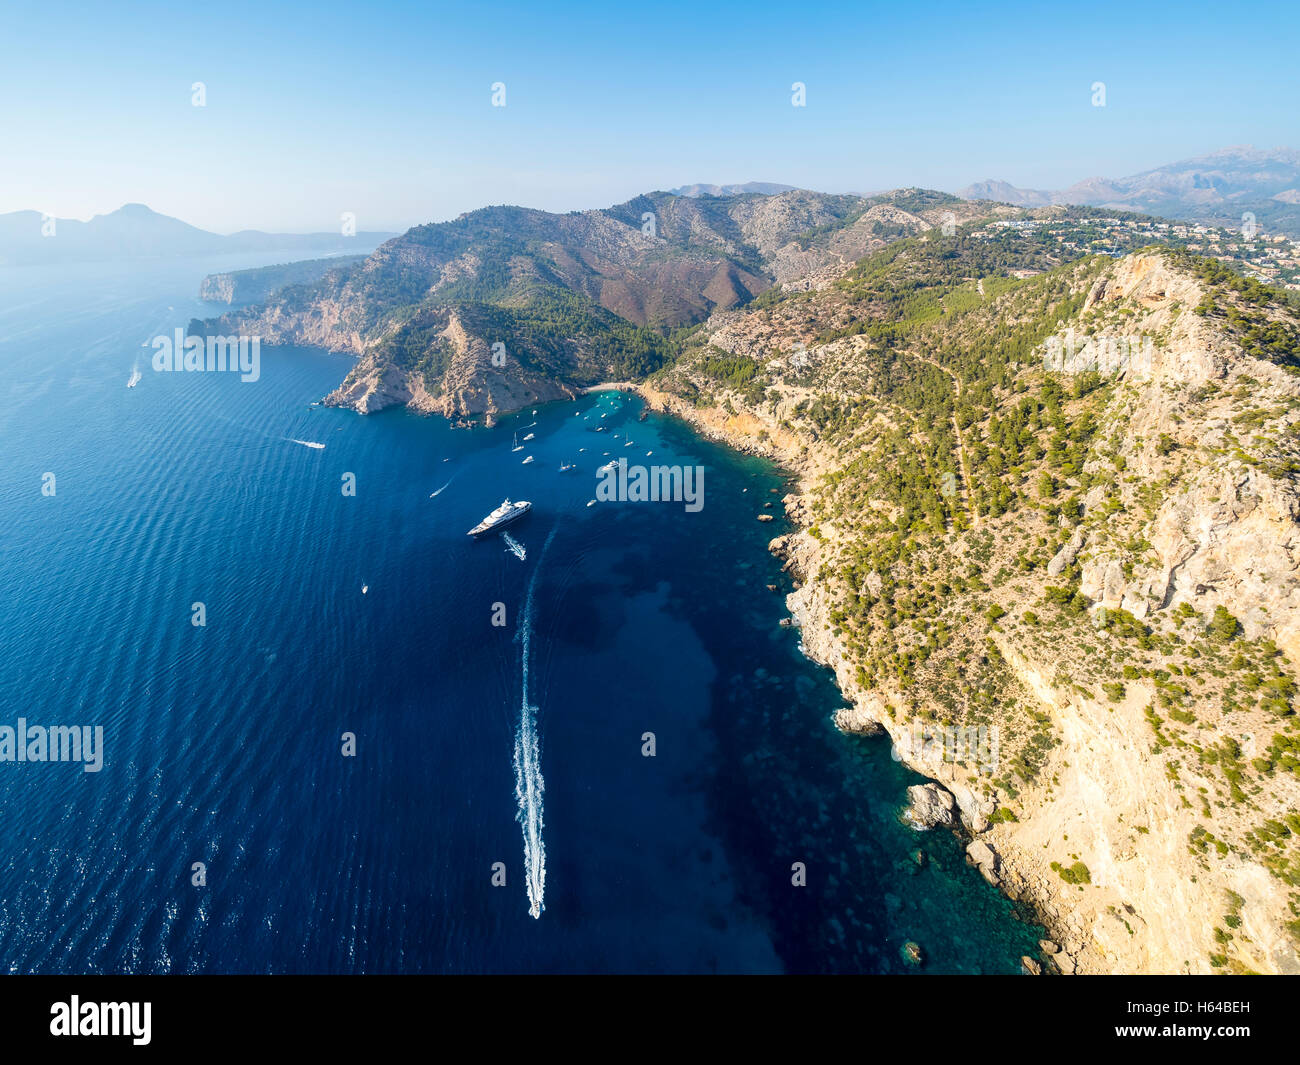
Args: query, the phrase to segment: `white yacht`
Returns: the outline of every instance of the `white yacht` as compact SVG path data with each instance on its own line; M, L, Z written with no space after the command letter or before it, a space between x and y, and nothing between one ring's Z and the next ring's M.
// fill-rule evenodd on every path
M469 531L468 535L477 538L498 530L518 520L530 511L532 504L528 501L520 501L512 502L508 498L477 525Z

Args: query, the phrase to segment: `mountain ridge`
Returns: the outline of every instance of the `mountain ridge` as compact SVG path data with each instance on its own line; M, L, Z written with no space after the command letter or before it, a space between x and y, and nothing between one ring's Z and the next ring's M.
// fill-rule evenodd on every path
M695 198L654 191L608 208L562 214L505 206L483 208L449 221L418 226L382 245L363 263L329 272L319 283L286 288L261 307L242 309L200 325L207 332L258 334L267 342L308 343L359 356L359 364L327 402L371 412L399 402L454 417L484 415L567 394L600 380L648 372L669 359L668 332L697 324L716 310L740 306L775 285L824 269L837 270L890 240L977 210L945 194L913 189L873 198L806 192ZM503 361L493 363L493 345L504 344Z
M1115 208L1190 221L1202 221L1232 227L1241 226L1246 213L1254 214L1257 225L1298 238L1300 233L1300 152L1287 148L1264 150L1240 144L1119 178L1088 177L1062 190L1021 188L1002 180L986 179L963 188L958 194L965 198L994 200L1018 206L1065 204Z

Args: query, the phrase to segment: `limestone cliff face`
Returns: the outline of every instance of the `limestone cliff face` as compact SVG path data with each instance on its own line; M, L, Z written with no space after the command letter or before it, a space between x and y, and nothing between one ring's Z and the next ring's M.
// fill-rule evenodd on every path
M1247 356L1222 331L1190 311L1205 294L1197 280L1178 275L1159 255L1143 255L1122 260L1090 293L1082 317L1140 340L1156 338L1148 363L1132 368L1109 425L1115 450L1125 458L1125 477L1114 487L1127 509L1140 511L1139 535L1152 545L1149 551L1137 557L1125 550L1117 529L1130 532L1129 523L1095 522L1083 553L1082 593L1105 607L1128 609L1138 617L1184 604L1207 614L1222 605L1241 621L1249 637L1271 637L1293 660L1300 661L1300 500L1294 476L1270 473L1294 454L1300 420L1300 378L1269 362ZM1108 308L1138 308L1120 323L1106 323ZM1086 501L1092 510L1101 506L1106 493L1096 488ZM1137 499L1148 486L1159 486L1159 492L1143 506Z
M337 299L321 299L304 311L298 311L282 304L273 304L248 312L233 312L214 320L210 331L217 333L260 336L265 345L298 345L318 347L333 352L360 356L366 348L361 330L351 319L346 306Z

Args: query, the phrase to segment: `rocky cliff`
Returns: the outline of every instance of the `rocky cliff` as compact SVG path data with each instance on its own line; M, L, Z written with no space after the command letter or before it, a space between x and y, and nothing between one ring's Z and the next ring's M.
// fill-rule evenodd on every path
M291 285L313 284L332 271L352 268L364 260L365 256L341 256L337 257L302 261L265 267L208 275L200 284L199 299L228 305L253 303L266 300L276 291Z

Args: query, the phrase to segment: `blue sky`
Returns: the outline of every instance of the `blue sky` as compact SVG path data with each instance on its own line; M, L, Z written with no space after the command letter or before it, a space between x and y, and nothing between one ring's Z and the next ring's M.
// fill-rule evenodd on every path
M341 212L353 212L361 229L397 229L498 202L562 210L604 206L648 190L693 182L776 181L829 191L870 191L910 184L951 190L989 176L1032 187L1059 187L1093 175L1124 175L1233 144L1300 147L1295 99L1300 17L1292 5L1146 5L1097 2L1071 5L745 3L428 3L14 4L0 6L0 212L27 208L79 219L135 201L214 230L336 230ZM791 84L806 83L807 107L791 107ZM492 83L506 83L506 107L491 107ZM191 84L206 84L206 107L191 106ZM1095 81L1106 84L1106 107L1091 106Z

